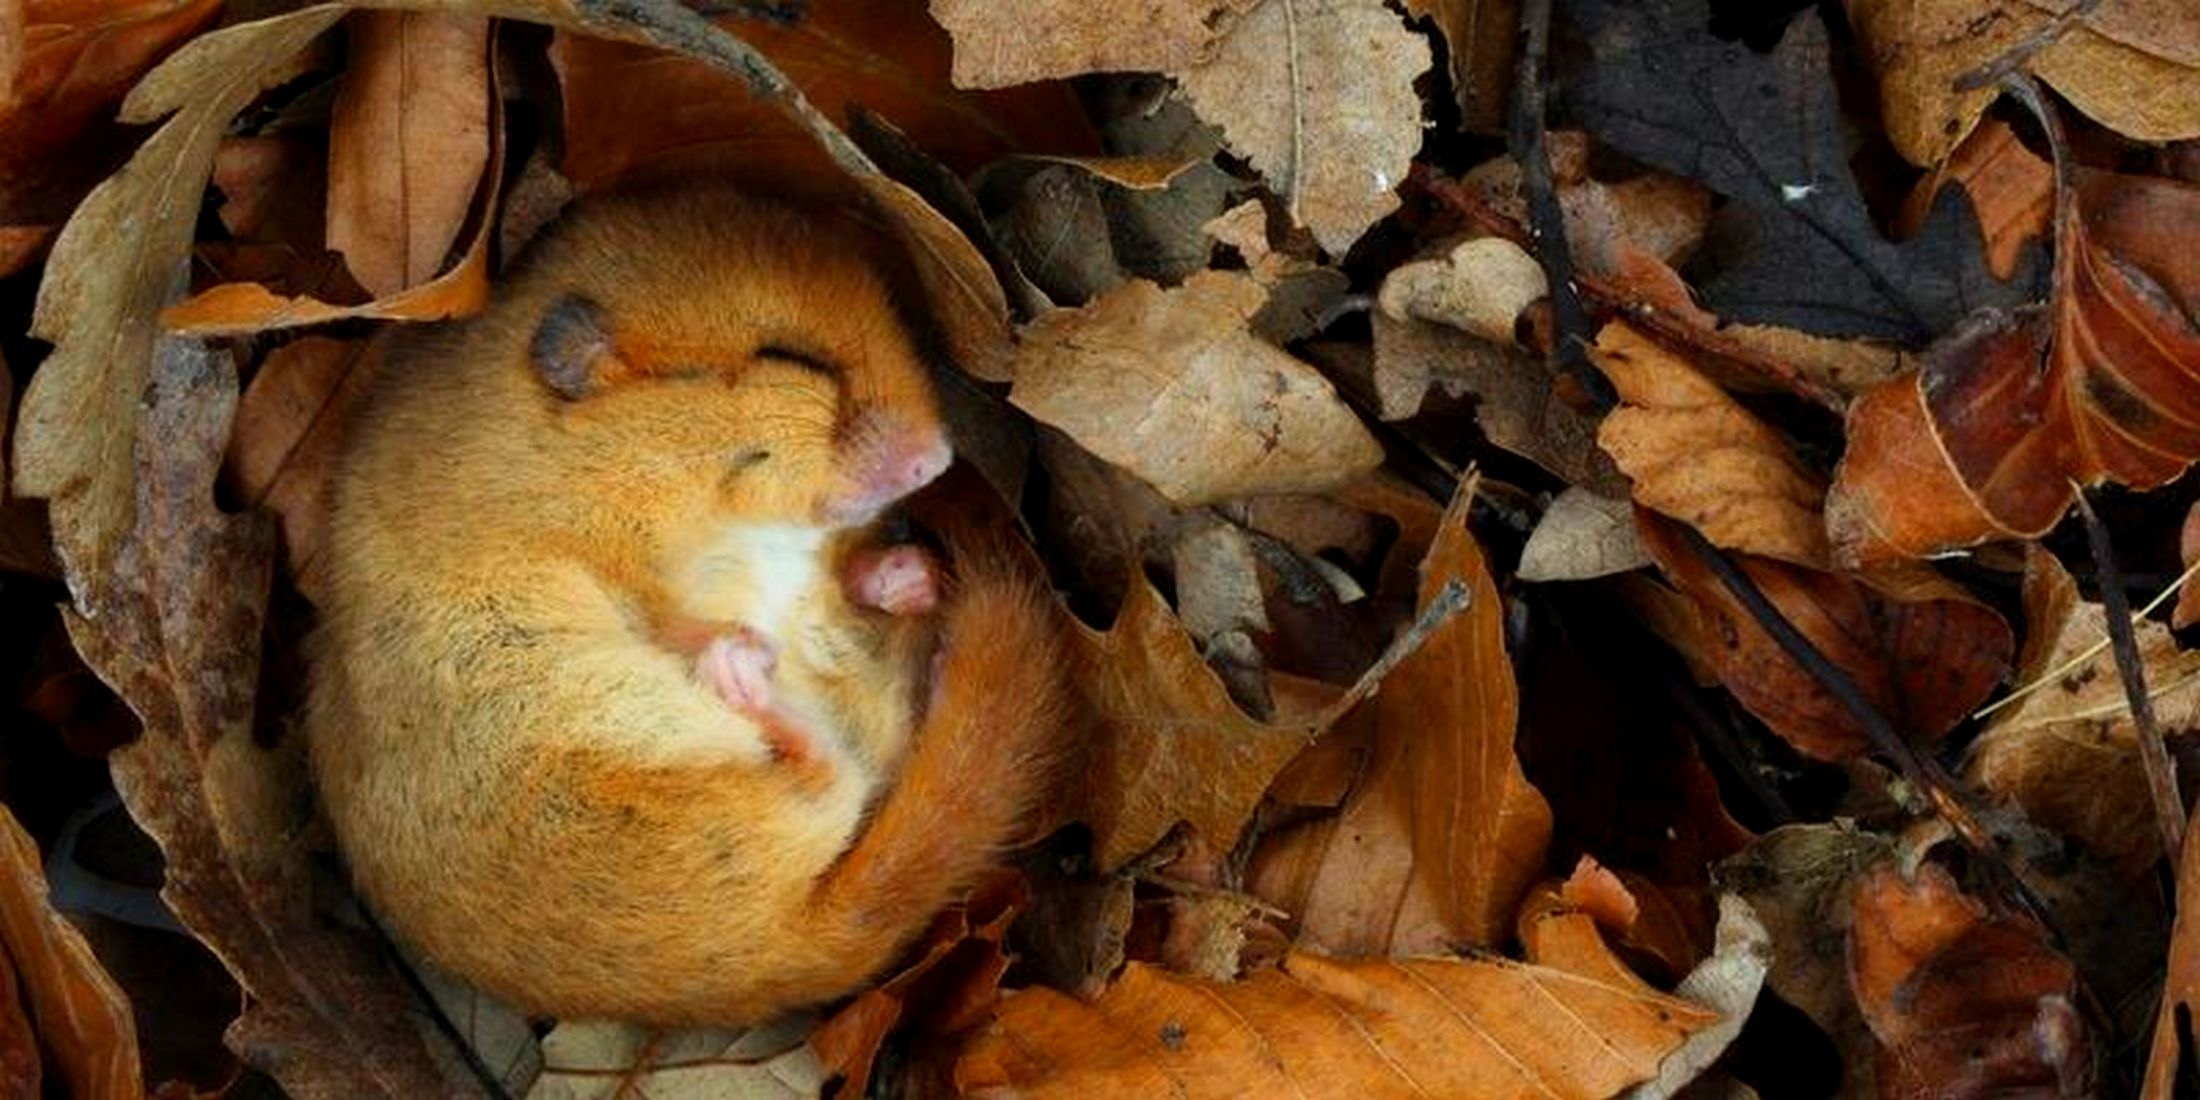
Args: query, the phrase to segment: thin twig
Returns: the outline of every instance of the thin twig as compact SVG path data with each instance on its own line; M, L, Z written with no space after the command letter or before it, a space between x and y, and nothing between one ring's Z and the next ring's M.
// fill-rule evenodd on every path
M1384 679L1402 662L1420 649L1434 632L1454 615L1472 603L1473 590L1456 578L1451 578L1435 595L1430 602L1351 688L1328 707L1328 717L1320 724L1324 728L1375 693Z
M1520 14L1522 43L1512 104L1509 146L1522 169L1531 240L1547 279L1553 322L1550 361L1554 373L1569 374L1600 410L1612 408L1618 399L1609 381L1593 366L1586 351L1590 338L1590 322L1579 295L1562 209L1558 200L1546 143L1543 67L1548 51L1552 0L1524 0Z
M2187 815L2178 790L2174 761L2170 760L2146 687L2145 672L2123 585L2116 566L2110 536L2081 489L2076 492L2076 507L2083 519L2095 568L2115 663L2136 731L2139 757L2163 842L2163 854L2176 866L2186 828Z
M2059 39L2100 5L2101 0L2080 0L2056 16L2035 32L1983 64L1961 75L1951 86L1957 91L1971 91L2001 82L2028 64L2033 57Z
M1931 758L1919 755L1842 668L1830 661L1763 593L1738 564L1691 525L1678 525L1688 546L1786 654L1840 703L1864 732L1874 748L1889 758L1913 787L1922 792L1937 813L2026 912L2060 941L2045 905L2004 858L1988 832L1956 794L1954 780Z

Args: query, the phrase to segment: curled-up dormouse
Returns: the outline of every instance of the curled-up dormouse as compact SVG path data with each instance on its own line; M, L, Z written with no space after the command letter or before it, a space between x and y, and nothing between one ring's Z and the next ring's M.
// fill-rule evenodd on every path
M950 450L916 343L875 263L882 244L853 220L706 185L587 199L537 243L485 313L401 344L352 428L333 492L326 601L315 645L307 725L321 797L361 892L393 932L437 963L534 1012L736 1024L846 992L890 962L1019 832L1046 779L1061 722L1060 645L1045 592L998 554L949 544L943 556L882 537L877 518L949 465Z

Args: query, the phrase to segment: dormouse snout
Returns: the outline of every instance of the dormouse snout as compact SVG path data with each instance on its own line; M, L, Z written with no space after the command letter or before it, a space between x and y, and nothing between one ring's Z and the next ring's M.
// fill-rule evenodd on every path
M869 522L888 507L920 489L945 472L954 458L948 441L938 427L918 428L875 417L866 417L849 440L847 455L851 481L844 493L825 503L825 521L837 526L854 526Z

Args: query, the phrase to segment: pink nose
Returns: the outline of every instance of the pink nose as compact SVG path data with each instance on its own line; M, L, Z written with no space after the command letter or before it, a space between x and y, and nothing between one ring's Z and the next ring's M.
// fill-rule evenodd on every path
M837 524L857 525L875 518L881 511L939 477L952 464L952 449L938 432L891 432L881 431L857 442L851 454L855 474L849 492L826 505L826 517Z

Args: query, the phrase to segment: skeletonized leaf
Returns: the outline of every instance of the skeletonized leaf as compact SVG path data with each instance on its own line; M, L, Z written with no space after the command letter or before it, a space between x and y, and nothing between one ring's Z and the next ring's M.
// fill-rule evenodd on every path
M1265 299L1265 291L1240 272L1202 272L1172 290L1134 279L1077 310L1057 310L1026 327L1010 400L1033 417L1070 435L1089 451L1138 475L1176 503L1190 505L1243 494L1315 490L1335 486L1371 469L1381 460L1381 449L1325 378L1295 357L1253 336L1246 325Z
M1654 1072L1663 1055L1717 1016L1631 979L1619 983L1492 957L1341 961L1297 951L1238 984L1213 984L1132 963L1113 987L1089 1005L1039 986L1008 998L998 1021L976 1039L955 1067L956 1087L965 1091L997 1087L1035 1098L1104 1095L1169 1095L1192 1098L1267 1095L1387 1097L1606 1097Z
M1268 0L1245 14L1207 62L1172 72L1201 118L1220 126L1231 149L1249 160L1284 201L1293 221L1311 230L1324 249L1340 256L1368 227L1398 206L1395 190L1421 143L1421 104L1413 83L1432 65L1429 45L1378 0Z

